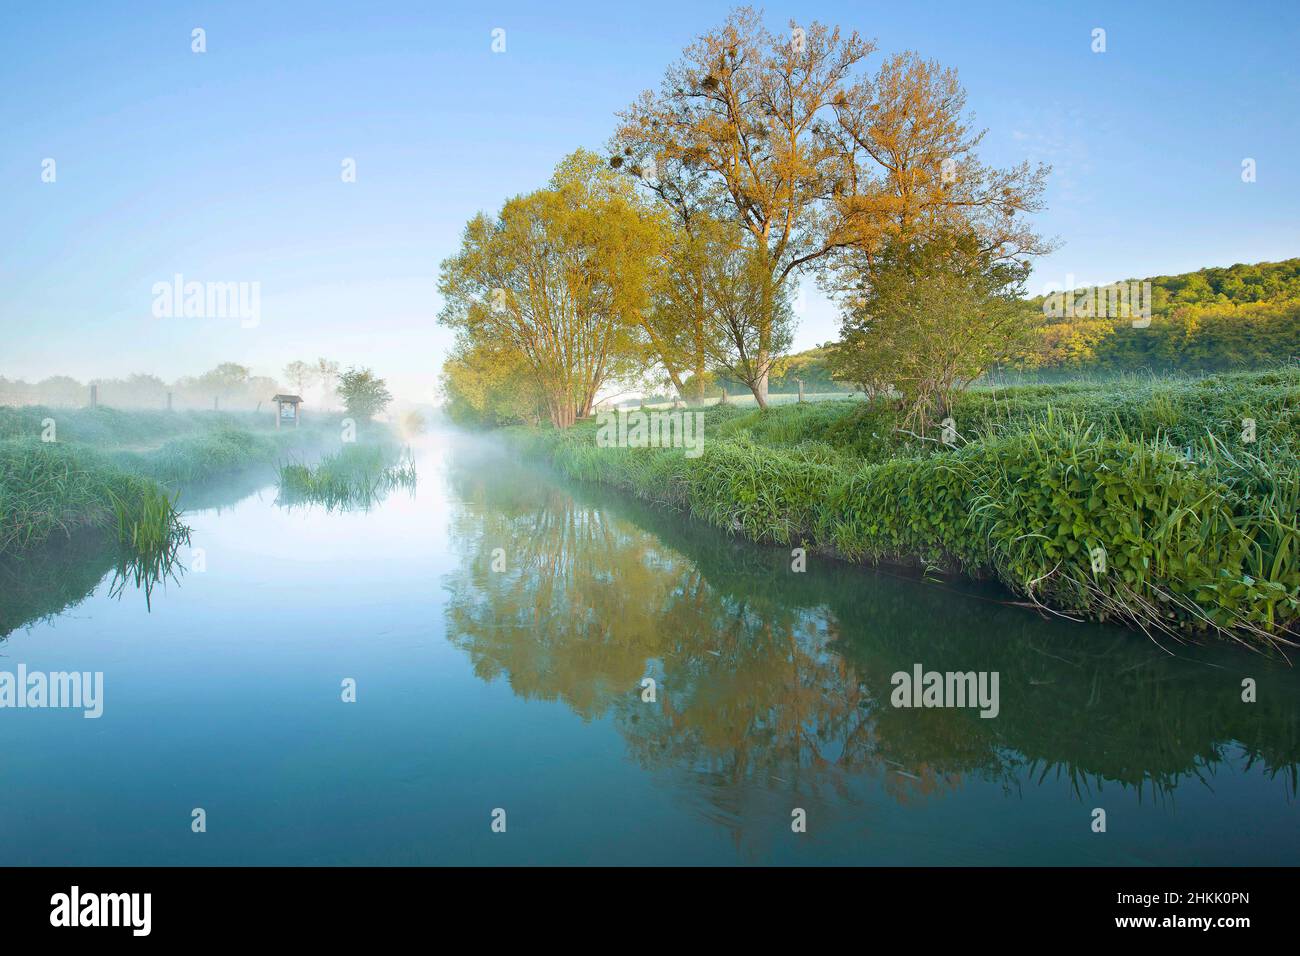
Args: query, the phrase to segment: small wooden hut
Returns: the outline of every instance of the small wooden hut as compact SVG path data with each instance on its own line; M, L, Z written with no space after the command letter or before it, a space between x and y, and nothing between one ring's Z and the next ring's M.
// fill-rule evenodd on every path
M295 428L299 426L300 414L299 407L302 402L301 396L290 394L277 394L271 398L277 408L276 426L278 430L284 421L291 420Z

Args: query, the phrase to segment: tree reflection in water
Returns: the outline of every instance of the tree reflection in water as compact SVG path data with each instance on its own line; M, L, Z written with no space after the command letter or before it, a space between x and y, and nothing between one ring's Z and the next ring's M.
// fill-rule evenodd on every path
M1290 667L1233 649L1158 648L1140 635L1115 628L1045 620L974 584L938 585L810 557L806 573L791 572L789 551L754 546L603 489L569 486L480 452L454 455L449 476L463 506L453 517L452 537L464 563L446 580L448 633L484 680L505 677L516 695L563 702L586 720L612 716L638 764L683 784L705 814L743 836L751 814L789 813L789 806L852 806L871 781L902 803L957 789L967 775L995 782L1010 793L1052 779L1066 779L1080 801L1110 783L1137 790L1138 798L1172 801L1178 786L1207 780L1225 760L1282 775L1293 798L1300 755L1300 682ZM926 669L1000 672L1001 710L997 719L981 719L975 709L896 710L889 704L891 674L920 662ZM1258 681L1258 704L1241 703L1241 678ZM641 680L648 675L659 683L656 703L642 702Z

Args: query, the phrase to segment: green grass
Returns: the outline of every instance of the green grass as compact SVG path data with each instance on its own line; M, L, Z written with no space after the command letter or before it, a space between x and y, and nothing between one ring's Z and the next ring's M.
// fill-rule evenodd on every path
M53 420L57 442L103 448L154 447L170 439L222 430L236 430L246 432L275 431L272 413L191 411L125 410L101 406L94 408L54 408L43 406L0 406L0 439L39 440L46 420Z
M180 548L190 543L190 529L182 523L180 513L176 507L176 498L157 485L144 482L130 497L120 498L110 490L118 540L122 544L112 593L120 595L128 583L145 592L146 606L150 605L153 585L176 577L176 570L180 565Z
M291 448L306 447L334 434L334 423L319 419L315 428L275 430L271 416L240 413L125 411L110 408L66 409L0 407L0 556L37 547L56 535L68 536L79 529L95 529L112 535L149 568L166 562L166 542L182 540L185 530L179 519L177 492L183 487L260 463L269 465Z
M592 421L565 431L516 428L505 431L526 453L545 458L570 477L618 486L648 500L674 505L715 525L760 541L809 546L849 560L917 564L996 578L1024 598L1056 613L1080 618L1120 620L1152 634L1217 635L1258 646L1297 642L1300 613L1300 369L1193 379L1138 377L1108 383L973 389L957 397L950 412L959 436L952 448L940 442L938 430L920 436L899 431L899 411L892 401L832 401L747 411L731 407L706 410L704 454L691 460L675 449L597 448ZM1243 441L1242 418L1255 421L1255 442ZM1093 571L1099 553L1106 569Z
M292 462L281 464L279 472L280 489L279 500L285 505L322 504L329 510L369 509L396 488L414 489L417 479L415 467L408 450L385 444L346 445L339 452L326 456L314 465Z

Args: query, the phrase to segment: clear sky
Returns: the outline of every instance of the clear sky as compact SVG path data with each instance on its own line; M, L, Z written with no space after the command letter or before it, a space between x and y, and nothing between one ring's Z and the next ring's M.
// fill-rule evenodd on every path
M449 334L437 327L436 271L470 216L544 183L557 160L576 147L602 148L618 110L660 79L665 67L697 34L724 21L729 4L702 0L626 3L244 2L5 2L0 22L0 375L33 379L63 372L83 379L145 371L170 379L232 359L274 376L288 360L320 356L376 368L407 401L430 401ZM995 165L1039 158L1055 166L1039 228L1064 244L1037 265L1030 292L1073 276L1077 284L1300 256L1300 3L1102 2L818 2L765 6L773 28L818 18L878 39L881 55L910 48L958 69L986 138L982 156ZM249 329L234 319L156 318L151 287L178 274L189 280L260 282L260 321ZM801 303L800 349L833 338L838 323L830 305L811 293ZM207 53L191 52L193 28L206 30ZM1092 53L1092 30L1106 29L1106 53ZM506 52L491 52L493 28L505 29ZM1244 158L1256 160L1257 181L1242 183ZM341 181L346 158L356 161L356 183ZM55 159L55 182L41 181L46 158Z

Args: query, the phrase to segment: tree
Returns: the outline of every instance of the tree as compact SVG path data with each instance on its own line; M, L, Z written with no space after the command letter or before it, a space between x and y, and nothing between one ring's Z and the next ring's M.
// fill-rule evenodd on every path
M852 293L888 239L961 228L973 232L983 253L1007 261L1050 249L1024 224L1022 214L1038 210L1048 168L1024 163L1004 171L982 166L974 152L983 134L971 131L957 74L909 53L892 57L871 78L858 71L876 44L814 22L804 29L791 22L788 35L772 35L752 8L735 10L723 27L700 38L666 74L658 93L647 92L623 114L613 142L615 165L634 173L665 201L683 223L703 213L732 219L749 233L766 283L761 291L766 309L758 327L758 365L768 365L781 293L792 275L830 264L821 279L832 293ZM768 380L762 377L755 397L765 405Z
M546 417L547 412L538 392L531 387L531 370L518 352L493 346L490 342L475 343L462 334L443 365L441 385L449 419L458 424L486 427L525 423L534 424Z
M689 227L673 228L655 287L653 301L645 322L654 354L683 398L700 402L715 372L750 389L760 407L768 405L765 384L792 341L794 320L787 296L781 291L772 301L766 298L765 264L742 229L730 221L695 215Z
M294 389L294 393L300 395L304 394L308 385L318 377L317 367L298 359L285 366L283 372L285 379Z
M650 307L642 312L642 324L647 337L647 365L661 367L680 398L694 402L703 400L709 356L708 339L714 333L706 302L706 292L709 248L706 237L700 234L698 221L690 226L666 227L662 258L653 287Z
M350 368L340 375L337 393L343 401L348 414L357 419L366 420L383 411L392 401L392 396L388 390L385 381L377 376L368 368Z
M125 379L105 380L97 380L99 399L102 403L120 407L138 407L157 408L165 404L168 388L164 381L156 376L142 373L133 373Z
M465 227L460 252L442 262L439 287L445 303L438 320L465 335L472 344L487 343L522 354L530 373L528 384L541 395L553 424L563 428L588 415L603 384L635 370L642 310L648 305L650 278L660 241L660 224L643 209L627 181L607 168L597 155L580 149L561 162L547 188L509 200L495 218L480 214Z
M197 384L200 389L219 399L227 399L243 390L251 375L251 369L230 361L219 365L199 377Z
M897 237L883 245L872 277L842 319L842 340L831 348L831 365L838 377L859 383L867 390L891 385L901 393L906 409L904 427L922 428L948 414L952 394L984 373L994 363L1014 354L1026 335L1029 314L1020 298L1029 267L1016 262L1004 262L982 249L973 231L909 241Z
M315 374L322 387L325 396L335 393L335 386L339 379L340 371L338 362L328 360L322 357L317 359L315 367Z
M34 390L40 403L50 405L62 405L75 406L85 404L89 401L89 388L69 376L57 375L46 378L36 384Z
M1042 197L1050 167L1024 162L1004 170L983 165L976 153L985 131L976 131L957 72L910 52L891 56L871 78L860 78L852 89L834 99L835 124L827 132L845 158L845 179L835 185L834 201L840 236L852 240L831 253L832 266L847 267L851 285L862 272L870 273L873 259L887 241L965 232L974 236L979 253L995 261L1009 261L1049 252L1054 244L1039 237L1027 224L1023 216L1043 209Z
M745 233L730 222L713 222L697 231L698 273L704 317L704 331L700 340L710 367L747 386L761 408L767 408L767 385L778 360L787 352L793 339L794 315L784 288L772 295L765 257L748 242Z
M621 116L614 144L624 156L635 157L637 170L652 162L657 174L668 176L660 189L674 198L679 213L700 204L737 221L752 237L763 307L758 320L755 364L767 367L773 342L775 310L787 277L843 244L846 239L827 226L820 209L831 199L831 186L843 172L843 157L823 129L823 118L829 119L836 99L846 96L852 71L875 47L854 33L844 38L839 31L815 23L784 38L773 37L752 7L735 10L722 28L700 38L666 74L658 94L647 92ZM756 383L759 405L766 403L767 377L764 373Z

